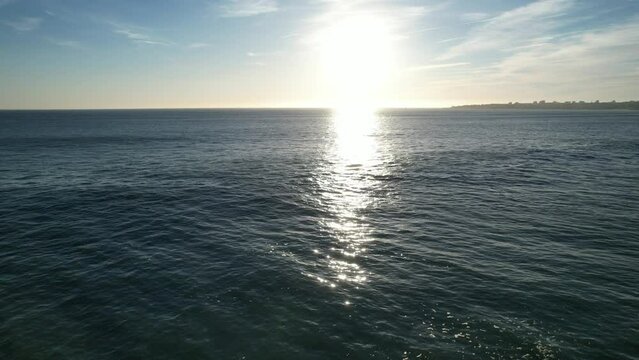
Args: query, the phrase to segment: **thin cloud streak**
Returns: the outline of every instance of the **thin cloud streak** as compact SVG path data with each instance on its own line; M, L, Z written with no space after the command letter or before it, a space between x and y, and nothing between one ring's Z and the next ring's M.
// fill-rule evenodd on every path
M199 49L204 48L212 46L211 45L207 43L192 43L187 46L190 49Z
M579 82L584 83L595 79L599 81L612 78L628 76L628 81L636 81L636 70L639 65L639 60L636 55L639 51L639 17L635 17L626 23L605 28L589 31L550 43L544 43L517 53L503 60L499 65L499 76L517 81L550 84L574 83ZM593 82L592 86L601 85Z
M249 17L279 11L278 4L275 0L228 0L225 4L219 6L222 17Z
M42 22L42 18L34 17L24 17L14 21L5 21L3 22L5 25L10 27L17 31L24 32L32 31L36 29L40 26Z
M487 20L490 16L488 13L480 12L473 12L471 13L466 13L461 15L462 20L472 23L473 22L479 22Z
M448 1L432 6L419 6L400 4L396 4L381 2L373 2L366 0L341 1L333 0L325 0L319 2L325 4L327 8L318 15L312 17L307 20L308 24L314 29L305 32L312 35L301 39L308 44L316 43L318 34L316 30L328 27L344 18L365 17L380 17L388 27L393 35L393 40L406 40L413 34L430 31L438 29L437 27L422 28L417 30L413 30L416 23L428 15L446 9L449 5Z
M556 99L580 97L586 99L624 99L633 93L630 89L639 90L639 60L636 55L639 51L639 16L635 16L619 24L609 25L568 35L538 39L532 39L535 45L521 47L490 65L481 68L465 67L463 72L448 71L447 67L454 68L455 62L449 66L427 65L423 69L436 68L441 70L430 74L426 81L433 93L452 93L464 88L464 94L472 99L482 99L486 100L512 98L513 94L519 99L551 98Z
M530 4L504 12L497 16L483 22L472 31L465 41L449 49L446 53L439 57L439 60L447 60L484 51L497 50L524 45L528 39L550 33L562 24L559 18L574 5L574 0L539 0Z
M113 27L113 33L124 37L136 44L154 45L158 45L167 46L173 44L166 41L156 39L145 33L143 29L137 27L133 27L120 24L112 22L108 23Z
M456 63L432 64L428 65L418 66L416 66L408 68L408 71L418 71L436 69L449 68L470 65L470 63L468 62L458 62Z
M77 41L64 39L46 38L46 40L52 44L63 47L79 49L83 47L81 43Z

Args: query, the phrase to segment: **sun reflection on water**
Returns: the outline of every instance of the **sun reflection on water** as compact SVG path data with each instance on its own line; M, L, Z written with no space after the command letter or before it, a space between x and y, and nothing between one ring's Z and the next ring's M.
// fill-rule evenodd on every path
M375 156L378 150L378 145L375 137L379 126L379 121L376 113L368 110L348 109L350 110L336 110L332 118L332 124L334 139L335 141L332 155L336 158L337 165L350 167L355 166L360 166L366 170L377 157ZM350 175L345 171L341 171L345 175Z
M317 181L321 191L321 201L330 215L325 219L324 224L331 234L331 238L326 244L325 251L313 250L324 266L321 275L312 275L322 284L334 288L350 284L357 287L369 281L370 272L363 267L362 262L370 245L371 222L367 217L367 213L375 203L374 191L378 185L377 175L384 172L382 154L378 140L380 121L379 117L374 111L346 110L333 113L330 125L328 147L323 168L320 172Z

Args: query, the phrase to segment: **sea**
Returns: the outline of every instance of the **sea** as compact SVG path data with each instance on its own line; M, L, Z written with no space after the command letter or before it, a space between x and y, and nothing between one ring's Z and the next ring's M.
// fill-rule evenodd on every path
M639 359L639 111L394 110L364 111L248 109L244 110L186 110L0 111L0 359Z

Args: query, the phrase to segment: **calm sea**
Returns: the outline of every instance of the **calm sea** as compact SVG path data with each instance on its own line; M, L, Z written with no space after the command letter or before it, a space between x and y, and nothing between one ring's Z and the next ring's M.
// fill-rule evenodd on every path
M374 115L308 110L149 110L143 111L0 111L0 359L639 359L639 112L554 111L389 111Z

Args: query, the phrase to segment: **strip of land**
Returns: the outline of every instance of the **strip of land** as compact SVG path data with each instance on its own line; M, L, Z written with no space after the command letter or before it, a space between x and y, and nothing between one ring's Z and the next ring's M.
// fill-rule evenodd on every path
M608 102L601 102L597 101L593 102L578 101L558 102L536 101L532 103L521 103L517 102L505 104L485 104L471 105L453 106L452 109L466 109L470 110L479 109L512 109L533 110L537 109L556 110L639 110L639 101L632 101L618 102L614 101Z

